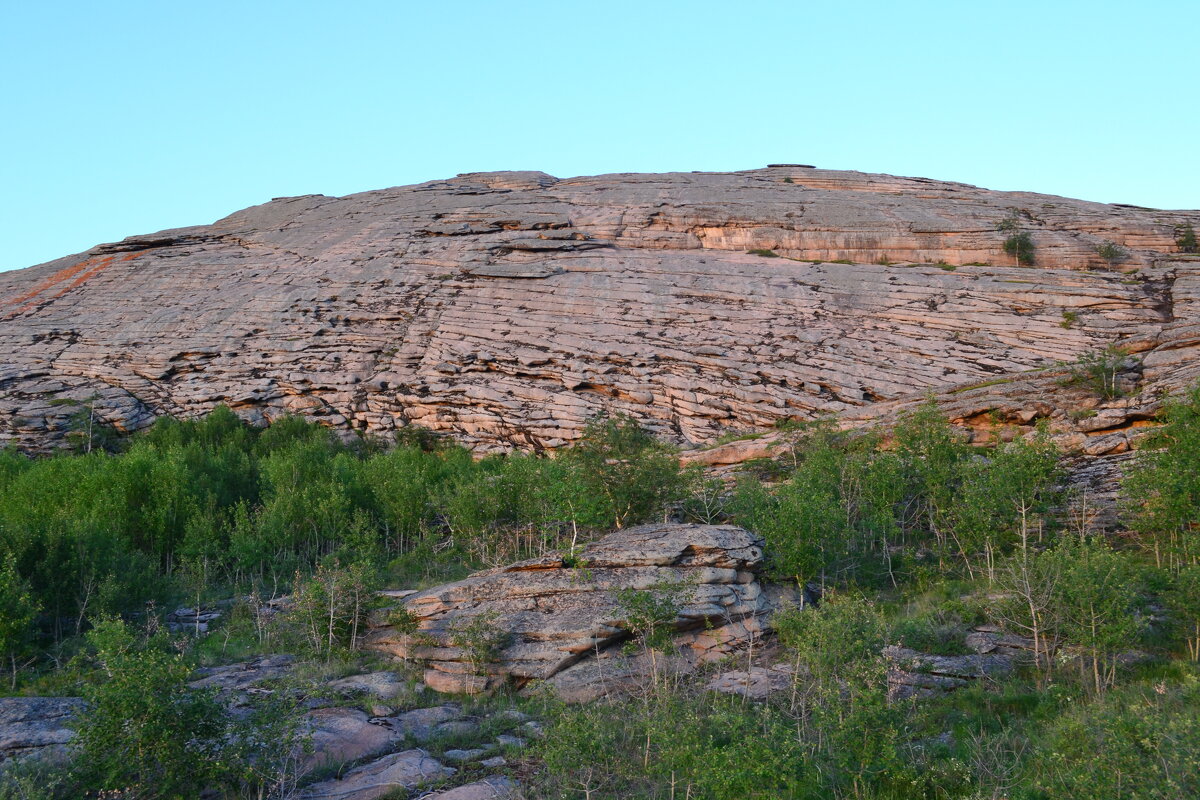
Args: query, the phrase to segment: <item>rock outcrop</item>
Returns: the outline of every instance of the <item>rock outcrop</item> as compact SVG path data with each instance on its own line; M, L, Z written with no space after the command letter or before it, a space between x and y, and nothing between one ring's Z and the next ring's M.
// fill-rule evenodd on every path
M70 722L85 708L81 698L36 697L0 697L0 764L9 759L35 758L52 762L66 760L68 752L68 747L75 734Z
M630 413L679 443L706 443L725 431L766 427L778 419L865 413L880 404L1020 376L1120 340L1144 355L1143 394L1147 404L1200 374L1200 259L1178 252L1176 225L1200 225L1200 212L1169 212L1023 193L993 192L957 183L782 166L744 172L582 177L560 180L541 173L486 173L338 198L311 196L273 200L208 225L139 236L0 277L0 441L36 450L60 438L75 400L121 430L136 430L163 413L190 417L223 402L254 421L297 412L344 430L384 433L411 423L450 433L479 448L556 448L578 436L587 417L602 408ZM997 226L1012 213L1034 241L1038 267L1014 266ZM1096 252L1108 240L1128 251L1115 265Z
M761 635L773 604L755 575L762 561L762 542L744 529L732 526L662 524L636 527L612 533L570 557L551 556L480 572L460 581L413 594L403 599L403 608L417 620L418 630L406 632L386 624L391 615L368 637L369 646L402 658L426 662L425 683L442 692L479 692L503 680L520 686L557 677L582 660L602 657L631 636L629 612L618 600L620 590L644 590L674 609L674 618L664 623L683 633L681 640L696 661L721 656Z

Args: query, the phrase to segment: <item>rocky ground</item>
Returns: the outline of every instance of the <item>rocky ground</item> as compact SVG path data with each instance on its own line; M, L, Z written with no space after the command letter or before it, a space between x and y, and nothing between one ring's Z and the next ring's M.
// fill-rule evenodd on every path
M214 690L235 713L248 708L256 695L284 692L300 701L310 749L294 754L298 797L308 800L363 800L399 796L469 800L520 797L526 747L546 734L523 697L550 696L569 703L594 701L607 695L644 692L660 681L688 681L711 690L758 700L795 689L797 674L772 642L772 613L801 603L798 594L760 583L761 542L745 530L732 526L659 524L619 531L569 556L523 562L422 591L387 591L383 598L392 605L378 612L369 647L393 656L392 668L314 679L295 656L280 654L198 670L190 687ZM1030 640L982 625L965 636L965 655L933 655L895 646L886 649L892 698L928 696L1004 676L1029 652ZM64 759L69 752L72 718L87 711L78 698L0 697L0 759ZM664 586L677 587L671 612L662 622L674 633L673 653L623 648L636 628L633 613L616 600L621 589L661 591ZM485 615L490 634L499 636L486 664L472 661L471 644L454 636ZM402 634L393 623L404 608L416 623ZM220 629L220 612L209 611L205 622ZM173 616L197 619L195 609L180 609Z

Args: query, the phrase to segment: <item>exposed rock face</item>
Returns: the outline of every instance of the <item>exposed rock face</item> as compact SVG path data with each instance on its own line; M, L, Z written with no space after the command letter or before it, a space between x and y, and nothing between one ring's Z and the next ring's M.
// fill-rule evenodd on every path
M667 583L680 584L674 629L691 633L683 641L699 659L728 652L763 631L763 619L772 605L755 575L762 558L762 542L744 529L728 526L666 524L642 526L613 533L584 549L569 567L559 556L536 559L477 573L465 579L405 597L403 606L420 621L418 634L404 634L385 626L372 632L368 646L402 657L426 661L425 683L439 691L480 691L502 679L522 685L532 680L545 680L629 637L629 624L615 594L620 589L655 590ZM468 632L475 620L483 621L477 631L503 645L490 664L472 657Z
M310 786L301 793L302 800L374 800L389 796L402 789L409 790L452 774L455 770L445 767L423 750L415 749L392 754L373 762L351 769L346 775Z
M35 758L52 761L66 760L68 745L75 734L69 723L84 707L83 699L76 698L33 697L0 697L0 763L8 759L25 758Z
M884 648L884 656L890 661L888 672L889 696L894 699L929 696L962 688L974 681L1005 676L1014 669L1014 661L1012 656L997 652L950 656L924 654L911 649L895 646Z
M224 402L255 421L292 411L341 427L382 433L411 422L451 433L478 447L555 447L578 436L586 417L603 408L631 413L680 442L704 443L723 430L769 425L774 419L843 412L1038 368L1116 340L1136 341L1145 354L1145 386L1170 389L1198 373L1200 261L1177 253L1175 225L1200 222L1200 212L1168 212L1021 193L992 192L956 183L788 167L743 172L555 178L541 173L487 173L339 198L312 196L274 200L208 225L137 237L0 277L0 440L36 449L59 436L71 407L49 405L54 398L91 398L101 418L125 430L138 429L160 414L193 415ZM996 226L1015 209L1036 243L1037 268L1013 267ZM1129 250L1129 259L1113 268L1094 249L1108 239ZM750 255L759 248L784 257Z

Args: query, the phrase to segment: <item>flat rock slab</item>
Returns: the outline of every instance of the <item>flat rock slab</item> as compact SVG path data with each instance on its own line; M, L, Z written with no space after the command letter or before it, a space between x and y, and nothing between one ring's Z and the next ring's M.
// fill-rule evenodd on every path
M722 673L713 677L706 686L711 691L742 696L756 700L762 700L775 693L790 690L794 682L794 674L790 667L782 666L767 668L753 665L749 670L737 670Z
M459 718L463 713L458 705L449 704L433 707L416 709L391 717L373 719L372 722L390 731L393 736L405 736L417 742L423 741L434 735L442 725Z
M884 648L883 654L890 662L887 673L889 698L902 699L912 697L929 697L963 688L978 680L1001 677L1010 673L1014 667L1013 657L998 651L954 656L947 656L922 653L904 647L891 646Z
M559 556L549 556L477 573L465 579L404 597L402 606L418 619L418 635L399 633L384 625L371 632L368 645L400 657L420 660L426 663L425 684L441 692L476 692L503 678L521 685L531 680L543 680L631 635L616 596L620 590L656 590L666 582L680 585L675 630L694 632L696 650L714 654L735 649L742 640L761 631L757 618L767 613L770 604L755 576L763 557L762 541L741 527L716 525L658 524L617 531L592 544L567 563ZM495 665L472 665L468 652L456 644L457 633L482 617L490 630L506 642ZM708 635L706 628L724 631L719 636Z
M188 684L193 688L215 688L222 691L238 691L257 686L265 682L278 679L290 674L296 658L289 655L272 655L246 662L229 665L200 669L196 671L196 678Z
M381 700L391 700L403 695L407 696L415 694L414 690L394 672L380 671L371 673L355 675L333 681L328 684L329 688L346 693L354 693L370 695Z
M341 778L326 781L307 787L300 796L305 800L376 800L400 790L411 790L436 780L452 775L454 770L443 765L423 750L412 749L387 756L349 771Z
M68 726L75 715L85 707L82 698L30 697L0 698L0 760L31 757L55 760L66 757L67 746L76 733Z
M310 767L354 761L388 750L397 740L397 734L388 726L376 723L364 711L348 708L333 707L313 710L304 716L312 736L313 751L307 760Z
M427 795L422 800L509 800L517 797L518 785L508 777L496 776L479 781Z

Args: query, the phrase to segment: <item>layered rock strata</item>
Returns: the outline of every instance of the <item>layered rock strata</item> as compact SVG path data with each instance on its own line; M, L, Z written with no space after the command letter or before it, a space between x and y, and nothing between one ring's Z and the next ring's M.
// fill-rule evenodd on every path
M406 596L402 607L418 621L416 633L385 624L395 618L384 614L383 624L371 633L368 646L402 658L426 662L425 684L442 692L481 691L504 680L522 686L532 681L546 681L580 661L602 655L632 635L628 609L619 602L620 590L644 590L675 607L675 618L666 624L687 634L682 641L699 660L724 654L761 635L771 603L755 575L762 562L762 542L739 527L667 524L636 527L610 534L566 560L556 555L477 573L463 580ZM496 649L485 662L474 653L475 639L485 645L489 637Z
M54 444L80 406L121 430L136 430L163 414L195 416L223 402L256 422L296 412L348 431L383 433L413 423L453 434L477 448L555 448L579 436L586 417L602 409L628 412L679 443L703 443L728 430L764 427L779 419L864 411L876 405L1037 370L1116 341L1138 343L1145 355L1145 386L1153 392L1175 389L1196 375L1200 260L1177 252L1176 226L1200 223L1200 212L1169 212L1023 193L992 192L963 184L785 166L742 172L554 178L542 173L485 173L338 198L315 196L277 199L208 225L134 237L33 268L0 274L0 440L33 449ZM1033 237L1038 267L1015 267L997 227L1012 214ZM1105 240L1119 244L1128 255L1115 265L1096 253Z

